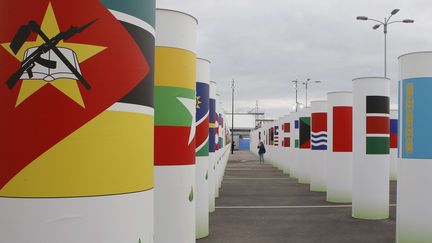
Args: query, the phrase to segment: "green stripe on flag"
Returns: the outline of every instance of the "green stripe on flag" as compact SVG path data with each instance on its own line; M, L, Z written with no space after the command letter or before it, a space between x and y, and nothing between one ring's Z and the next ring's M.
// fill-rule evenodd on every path
M201 157L210 155L209 154L209 142L207 141L205 145L198 151L196 152L196 156Z
M295 148L299 148L299 141L297 138L295 141Z
M117 11L133 16L142 20L146 22L151 26L155 27L155 0L122 0L124 1L116 0L101 0L101 3L105 5L109 9Z
M155 125L162 126L183 126L190 127L192 123L192 117L190 113L184 105L180 102L178 98L185 98L195 100L195 90L173 87L157 86L154 88L155 94Z
M366 154L389 154L389 137L367 137L366 140Z

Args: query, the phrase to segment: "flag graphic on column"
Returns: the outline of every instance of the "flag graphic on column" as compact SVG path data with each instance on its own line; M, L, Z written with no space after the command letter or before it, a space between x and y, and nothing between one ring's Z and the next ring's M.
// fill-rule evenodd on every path
M60 197L105 195L140 191L152 188L152 144L147 143L149 153L142 158L136 159L146 151L138 150L131 138L152 137L153 112L143 115L132 112L120 112L118 107L133 106L146 106L143 110L152 110L152 91L153 79L149 74L152 66L154 40L153 35L145 30L117 20L100 1L80 0L66 2L41 0L32 2L23 7L23 1L3 1L2 8L3 13L19 10L19 14L2 14L0 19L9 26L0 32L0 58L2 65L0 76L0 118L0 196L23 197ZM119 166L116 152L124 150L131 154L129 159ZM140 97L133 96L136 90L140 91ZM107 147L100 153L101 143ZM113 139L119 133L118 139Z
M311 119L310 117L300 117L299 122L300 120L300 129L299 133L300 147L302 149L309 149L311 146L311 126L310 128L311 121L310 123Z
M196 93L196 156L209 156L209 144L208 140L209 136L209 83L197 82L196 87L197 88Z
M283 130L285 134L284 140L283 142L283 146L286 147L291 147L290 134L290 123L284 123L283 126Z
M389 154L389 134L390 130L389 111L389 97L385 96L367 96L366 99L366 154Z
M398 119L390 119L390 148L398 148Z
M223 137L223 118L221 113L218 114L219 128L219 139L218 144L219 142L219 148L223 148L224 144Z
M333 109L333 152L352 152L352 112L352 106L334 106Z
M312 123L311 142L312 150L327 150L327 113L323 112L319 112L321 113L312 113L311 118L312 116Z
M299 125L299 120L295 120L295 124L294 128L298 131L296 132L298 135ZM299 139L297 136L295 139L295 148L299 148Z
M210 97L209 104L209 152L213 153L216 149L216 135L215 126L216 128L215 119L215 115L214 117L216 107L216 103L215 99L211 99Z
M220 149L219 144L219 117L217 113L217 112L214 113L215 127L215 149L216 151Z
M274 128L274 144L272 145L277 146L279 145L279 128L280 127L276 126Z

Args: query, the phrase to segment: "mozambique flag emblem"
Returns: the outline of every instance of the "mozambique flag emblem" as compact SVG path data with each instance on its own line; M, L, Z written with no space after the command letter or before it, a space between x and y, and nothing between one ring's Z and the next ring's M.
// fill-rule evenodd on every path
M367 96L366 99L366 154L389 154L389 134L390 130L389 97L385 96Z
M126 95L140 82L146 77L150 70L148 63L134 40L126 30L99 1L93 0L59 1L38 0L26 2L25 7L22 1L2 1L2 13L0 19L5 27L0 33L0 118L0 190L21 171L44 153L89 122ZM57 163L62 163L63 158L59 157ZM137 62L143 65L137 66Z

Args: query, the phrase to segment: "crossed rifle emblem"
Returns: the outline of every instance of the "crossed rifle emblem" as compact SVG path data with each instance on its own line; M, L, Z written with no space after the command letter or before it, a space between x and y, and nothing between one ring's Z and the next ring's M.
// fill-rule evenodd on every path
M80 33L96 22L98 20L94 20L81 27L71 26L67 31L59 33L51 39L42 31L40 26L35 21L31 21L26 25L20 27L14 37L10 45L11 50L16 54L17 54L29 37L32 32L38 34L43 39L44 43L22 61L21 67L14 73L10 77L6 82L8 88L12 90L17 83L21 78L25 71L31 79L33 76L33 68L35 67L36 63L48 68L53 69L57 68L57 62L52 60L44 59L41 55L50 51L53 51L64 64L76 77L87 90L91 89L90 85L76 68L56 46L61 40L67 40L77 34Z

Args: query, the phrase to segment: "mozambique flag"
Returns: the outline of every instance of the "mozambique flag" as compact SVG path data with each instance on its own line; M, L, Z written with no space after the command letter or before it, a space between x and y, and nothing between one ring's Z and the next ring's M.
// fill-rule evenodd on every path
M135 26L117 18L101 1L93 0L64 1L60 0L41 0L33 1L2 1L0 19L4 27L0 34L0 197L68 197L106 195L141 191L153 187L152 149L153 123L152 93L153 81L152 75L154 36L151 31L154 20L154 5L142 3L149 11L136 14L135 18L147 23L145 28ZM138 7L131 3L130 9Z
M385 96L367 96L366 99L366 154L389 154L389 134L390 130L389 111L389 97Z
M311 118L309 117L301 117L299 118L300 124L299 136L300 144L300 149L309 149L311 146Z
M196 156L209 156L209 140L208 142L209 134L209 84L207 83L197 82L196 87Z
M155 165L161 166L176 165L186 165L195 164L195 136L196 90L196 57L194 53L186 50L166 47L156 47L156 53L155 94Z
M333 109L333 152L352 152L352 106L334 106Z

